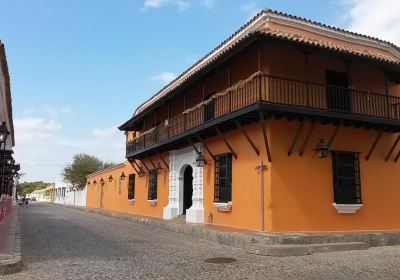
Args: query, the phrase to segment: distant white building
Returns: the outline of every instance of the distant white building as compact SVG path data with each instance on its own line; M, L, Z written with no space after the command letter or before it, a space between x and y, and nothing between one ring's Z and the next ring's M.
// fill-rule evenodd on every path
M85 207L86 205L86 187L82 189L77 190L77 189L70 187L66 184L64 182L60 181L55 184L54 204L58 204L76 206L80 206Z

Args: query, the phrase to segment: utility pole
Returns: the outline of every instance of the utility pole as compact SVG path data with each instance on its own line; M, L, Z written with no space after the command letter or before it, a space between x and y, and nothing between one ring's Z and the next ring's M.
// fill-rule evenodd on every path
M265 227L264 224L264 218L265 214L264 210L265 208L264 203L265 205L264 196L264 171L268 170L267 169L267 167L263 162L261 158L260 163L260 165L256 166L255 170L256 169L259 172L260 176L260 231L263 232Z

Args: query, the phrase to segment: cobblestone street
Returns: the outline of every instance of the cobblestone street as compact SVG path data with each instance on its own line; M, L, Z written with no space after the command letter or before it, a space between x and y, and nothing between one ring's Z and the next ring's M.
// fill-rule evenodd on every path
M174 233L145 227L141 225L63 207L46 204L34 204L23 210L22 221L23 244L22 249L25 268L21 273L3 277L2 279L400 279L400 247L383 247L360 251L319 254L303 257L272 258L247 254L242 250L220 245ZM204 262L209 257L229 257L237 259L233 264L214 264Z

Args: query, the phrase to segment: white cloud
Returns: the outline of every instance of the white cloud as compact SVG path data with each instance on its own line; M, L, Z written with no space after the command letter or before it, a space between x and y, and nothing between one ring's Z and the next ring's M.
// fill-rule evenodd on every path
M179 11L184 11L188 9L194 5L195 4L199 4L203 6L203 7L207 9L211 9L215 7L217 0L203 0L199 1L193 0L145 0L142 8L141 11L146 11L149 9L161 8L167 6L177 6Z
M22 119L15 119L14 122L15 133L16 143L22 143L29 142L35 139L35 141L54 137L57 131L61 130L62 126L58 123L52 119L48 120L41 118L24 118Z
M163 82L161 83L166 84L170 82L176 78L177 76L177 74L170 72L162 72L152 77L151 80Z
M125 138L123 133L117 130L116 126L101 128L96 128L85 133L70 135L64 130L62 124L53 119L24 117L26 118L18 118L14 120L16 144L15 149L15 155L17 162L21 163L21 172L27 174L20 180L25 181L35 181L40 180L53 182L59 179L65 164L71 162L73 155L79 153L87 153L95 156L103 160L120 162L124 160Z
M144 7L143 5L142 11L144 11L153 8L160 8L164 6L172 5L177 6L180 11L183 11L187 9L191 6L191 1L189 0L145 0Z
M60 115L67 114L71 112L71 108L69 107L64 107L60 108L56 107L52 107L45 105L45 106L38 108L33 106L28 108L29 109L24 110L22 114L26 116L29 116L46 114L46 115L51 117L52 118L56 118L60 116Z
M112 136L117 135L115 134L121 135L121 133L116 126L112 126L114 127L106 128L99 128L95 129L92 131L92 135L97 138L109 137Z
M369 35L393 42L393 43L400 44L400 0L342 0L342 4L347 13L345 18L348 20L348 28L353 31L364 34Z

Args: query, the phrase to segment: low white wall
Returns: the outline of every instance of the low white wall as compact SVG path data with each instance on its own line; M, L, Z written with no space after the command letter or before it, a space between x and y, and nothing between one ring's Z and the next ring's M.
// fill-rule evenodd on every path
M67 190L65 205L80 206L85 207L86 205L86 186L84 189L75 191L71 191Z
M61 189L58 193L56 190L54 202L56 204L68 205L75 206L80 206L85 207L86 205L86 186L84 189L78 190L73 191L66 187L64 193Z

